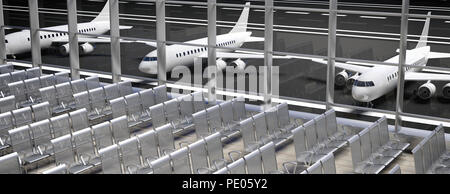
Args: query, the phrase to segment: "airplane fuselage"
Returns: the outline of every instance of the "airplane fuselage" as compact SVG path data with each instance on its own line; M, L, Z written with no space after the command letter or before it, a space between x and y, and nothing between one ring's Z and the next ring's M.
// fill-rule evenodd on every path
M179 66L191 66L194 62L194 58L198 57L202 55L207 54L208 49L206 46L202 47L197 46L175 45L171 45L166 47L166 70L167 72L171 71L174 67ZM240 47L244 44L245 40L251 36L251 32L241 32L237 33L230 33L216 36L217 46L232 48L236 48ZM142 72L152 74L157 74L157 50L154 50L146 55L139 65L139 70ZM186 42L187 43L202 45L208 45L208 38L202 38ZM232 52L232 50L224 49L216 49L217 52Z
M31 51L30 30L20 30L22 31L12 33L5 36L6 55L12 55L19 54L29 52ZM40 31L40 44L41 48L45 49L51 47L54 41L60 39L68 37L68 33L63 33L63 31L68 31L68 25L62 25L58 26L44 28L42 29L47 30L62 31L60 32L56 32ZM93 34L101 34L106 33L109 29L109 21L105 22L93 22L81 23L77 25L78 32L82 33ZM91 36L84 36L85 37L89 37L94 38ZM83 37L83 35L79 35L79 37Z
M352 88L352 97L356 100L362 102L370 102L392 91L397 87L398 76L398 67L390 66L380 66L382 65L373 67L370 71L362 73L356 80ZM406 51L406 59L405 64L416 66L426 66L428 59L428 55L430 51L429 45L424 47L418 48ZM397 55L385 61L385 62L390 63L399 63L399 55ZM405 73L416 71L421 71L417 68L405 67Z

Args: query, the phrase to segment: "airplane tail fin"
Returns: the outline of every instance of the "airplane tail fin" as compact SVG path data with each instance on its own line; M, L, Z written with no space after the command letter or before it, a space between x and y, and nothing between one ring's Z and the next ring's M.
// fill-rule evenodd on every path
M244 5L246 6L243 10L236 24L233 28L229 33L235 33L242 32L246 32L247 28L248 19L250 6L250 2L248 2Z
M90 22L98 22L105 21L109 21L109 14L110 16L109 11L110 13L109 4L109 0L107 0L105 5L97 17Z
M430 17L427 17L424 25L423 30L418 43L416 46L416 48L424 47L427 46L427 41L429 28L430 22ZM427 16L431 16L431 12L428 12Z

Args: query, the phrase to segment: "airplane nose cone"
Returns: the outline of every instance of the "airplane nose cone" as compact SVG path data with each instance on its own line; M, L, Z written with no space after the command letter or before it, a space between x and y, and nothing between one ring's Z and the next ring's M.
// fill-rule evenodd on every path
M362 102L370 102L372 99L371 100L370 96L367 91L366 91L362 89L357 87L353 87L352 92L352 97L356 100Z
M139 70L144 73L153 74L157 74L157 67L156 63L148 62L146 62L142 61L139 65Z

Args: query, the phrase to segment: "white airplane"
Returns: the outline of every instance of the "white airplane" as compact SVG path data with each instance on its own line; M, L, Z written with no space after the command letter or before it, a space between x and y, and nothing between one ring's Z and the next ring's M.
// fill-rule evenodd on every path
M334 66L344 69L342 72L338 73L335 80L337 85L344 85L346 82L352 84L352 97L359 102L365 102L369 103L395 89L397 85L398 75L398 67L373 64L371 63L343 62L336 62ZM427 40L430 21L429 16L425 22L423 30L418 43L414 49L406 51L406 60L404 64L418 66L426 66L428 59L445 58L450 58L450 53L430 52L430 46L427 46ZM436 93L436 86L430 81L450 81L450 74L429 73L423 72L419 68L405 67L405 81L428 81L418 88L418 96L423 99L429 99ZM445 97L450 97L450 82L443 87L442 94ZM388 63L399 63L399 54L385 61ZM323 64L327 64L327 61L322 59L313 59L311 60ZM357 72L354 76L350 77L346 71ZM432 15L429 11L428 16Z
M252 32L247 32L247 27L250 3L248 1L236 24L230 32L216 37L217 44L216 45L221 47L238 48L247 42L259 42L264 41L264 38L256 37L251 36ZM207 53L208 48L205 47L178 45L171 45L166 47L166 71L168 72L177 66L189 66L193 64L196 57L203 58L207 58L208 52ZM223 59L237 59L231 63L239 70L243 70L247 64L240 59L251 58L264 58L263 53L257 53L243 52L237 53L227 49L216 49L217 65L218 70L223 70L228 64ZM139 71L150 74L157 74L157 51L155 50L145 56L139 65ZM187 43L202 45L207 45L208 37L184 42ZM138 41L136 42L144 43L153 47L157 47L155 42ZM275 56L272 58L288 58L284 56Z
M5 36L6 54L15 57L16 54L30 52L31 48L30 35L30 30L21 30L21 31L12 33ZM96 34L102 34L107 32L110 30L109 17L109 0L108 0L98 16L90 22L77 24L78 31L79 33ZM57 45L64 44L59 47L60 54L67 55L69 51L68 37L68 33L40 31L40 46L45 49L57 44ZM96 38L92 38L92 36L80 35L78 37L78 43L84 43L80 45L80 54L86 54L94 51L94 46L90 43L109 43L111 39L102 37ZM60 25L58 26L42 28L46 30L63 31L68 31L68 25ZM120 29L131 29L133 26L120 26Z

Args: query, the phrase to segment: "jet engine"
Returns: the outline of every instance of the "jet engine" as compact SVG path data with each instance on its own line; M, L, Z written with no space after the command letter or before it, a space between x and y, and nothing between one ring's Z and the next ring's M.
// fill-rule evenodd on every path
M218 59L216 62L218 72L219 71L221 71L225 69L227 65L225 61L221 59Z
M239 71L244 71L245 67L246 67L246 63L240 59L238 59L236 60L232 62L231 61L231 65L232 65Z
M428 82L424 84L420 86L419 86L417 94L419 98L421 98L423 100L427 100L429 99L434 95L436 91L436 87L433 83L429 82Z
M92 44L88 43L85 43L79 46L79 50L80 54L85 54L92 53L94 50L94 46Z
M347 90L348 89L352 89L353 85L355 81L360 76L357 74L355 74L349 78L348 79L346 83Z
M450 99L450 83L448 83L443 87L442 92L442 94L444 98Z
M345 86L346 83L349 77L349 74L344 70L342 71L335 76L335 85L339 86L340 87Z
M69 52L69 43L67 43L59 47L59 51L62 56L63 54L63 56L68 54Z

